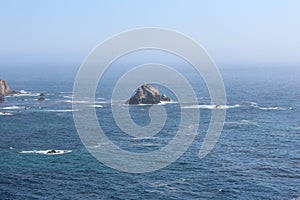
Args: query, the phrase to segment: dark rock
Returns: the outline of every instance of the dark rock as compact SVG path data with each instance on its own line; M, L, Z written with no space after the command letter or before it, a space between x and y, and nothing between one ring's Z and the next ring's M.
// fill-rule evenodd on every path
M164 94L162 95L161 96L161 101L171 101L169 97L168 97Z
M42 97L42 96L37 99L40 101L46 100L45 99L45 97Z
M16 94L23 94L21 92L14 90L12 90L10 95L12 95L12 96Z
M40 93L39 97L40 96L43 97L41 96L46 96L46 94L44 93Z
M57 153L57 151L55 150L51 150L47 151L47 154Z
M126 104L157 104L161 102L162 101L170 101L170 97L169 99L166 95L160 95L160 93L158 89L148 84L143 84L142 86L138 88L135 94L127 101L126 100Z
M0 94L0 102L2 102L6 99L4 99L4 95Z

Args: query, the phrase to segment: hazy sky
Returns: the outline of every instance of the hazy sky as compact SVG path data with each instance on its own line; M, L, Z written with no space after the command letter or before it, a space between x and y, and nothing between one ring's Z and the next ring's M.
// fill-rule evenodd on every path
M97 1L51 0L47 1L33 0L20 1L12 0L0 0L0 11L0 67L11 66L78 66L93 48L102 41L110 36L126 30L141 27L160 27L177 30L191 37L206 48L209 54L218 65L275 65L282 66L293 65L300 66L300 1L295 0L237 1L201 1L197 0L193 1L160 0L142 1L123 1L117 0Z

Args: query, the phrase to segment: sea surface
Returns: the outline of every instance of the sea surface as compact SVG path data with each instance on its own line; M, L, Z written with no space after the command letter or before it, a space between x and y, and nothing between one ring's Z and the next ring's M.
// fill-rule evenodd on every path
M281 68L237 67L221 70L227 94L227 105L221 109L227 110L226 120L221 136L214 148L206 157L199 159L198 153L208 127L211 111L215 106L210 104L210 98L206 88L191 76L191 81L200 103L190 105L185 109L200 109L200 121L198 134L189 149L175 162L157 171L139 174L126 173L108 167L96 159L88 152L78 136L73 119L73 112L81 112L72 108L72 93L74 77L61 75L57 78L28 78L14 79L13 75L0 79L7 79L11 88L25 93L17 96L6 97L6 101L0 104L0 199L193 199L300 199L300 70L296 68ZM173 93L162 87L161 90L171 96L173 103L161 105L166 109L169 117L163 130L153 137L136 139L124 134L115 124L111 111L111 91L118 77L110 78L109 74L99 89L93 102L99 121L108 138L125 150L135 152L150 152L167 145L176 133L180 119L180 107ZM140 125L147 125L149 121L148 113L150 106L130 106L130 112L134 121ZM47 150L61 150L58 155L47 154ZM46 94L44 101L37 101L41 92ZM82 103L89 102L91 99L83 99Z

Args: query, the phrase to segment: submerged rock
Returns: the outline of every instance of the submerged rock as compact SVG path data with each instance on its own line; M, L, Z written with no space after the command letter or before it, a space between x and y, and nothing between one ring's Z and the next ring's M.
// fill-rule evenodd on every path
M42 96L38 98L38 101L42 101L45 100L45 97Z
M164 94L162 94L161 97L161 101L171 101L169 97L168 97Z
M38 100L41 101L45 100L46 98L45 99L46 94L44 93L40 93Z
M160 95L160 93L158 89L154 87L149 84L143 84L142 86L138 88L135 94L127 101L126 100L126 104L157 104L161 102L162 101L170 101L170 98L163 94L164 95Z
M2 102L6 99L4 99L4 94L3 96L0 92L0 102Z

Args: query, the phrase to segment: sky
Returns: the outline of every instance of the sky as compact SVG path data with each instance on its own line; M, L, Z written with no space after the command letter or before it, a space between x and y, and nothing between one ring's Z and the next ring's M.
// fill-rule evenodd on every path
M0 0L0 68L25 68L35 66L44 68L51 67L79 67L90 51L107 38L127 30L144 27L157 27L166 28L178 31L190 37L203 46L217 65L222 66L230 65L243 66L300 66L300 1L294 0L268 0L264 1L256 0L247 1L229 0L225 1L209 0L205 1L197 0L180 1L172 0L155 0L147 1L129 0L125 1L111 0L103 1L47 0L43 1L35 0L18 1L14 0Z

